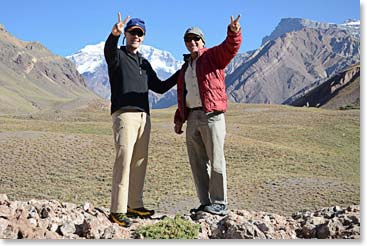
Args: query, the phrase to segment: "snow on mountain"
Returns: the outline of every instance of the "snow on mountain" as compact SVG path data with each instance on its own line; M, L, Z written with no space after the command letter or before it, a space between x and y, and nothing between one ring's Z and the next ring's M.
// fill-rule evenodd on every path
M265 36L262 41L263 46L268 40L274 40L279 37L286 33L300 30L304 28L323 29L329 29L336 28L345 30L353 35L358 38L360 37L360 21L356 20L348 19L342 24L328 23L324 23L306 19L298 18L283 18L274 30L269 36Z
M175 73L181 67L183 63L178 61L173 57L171 53L167 52L168 51L159 50L153 47L145 45L141 45L139 52L147 59L148 59L154 69L157 73L160 78L164 79L168 78L171 74ZM166 72L169 76L164 76ZM158 74L159 71L162 74Z
M68 59L69 59L77 65L77 69L81 75L82 74L88 72L93 73L91 72L95 72L96 68L97 68L103 64L104 60L104 56L103 51L105 42L101 42L95 45L88 45L83 48L74 54L66 57Z
M106 99L109 99L111 94L107 68L104 56L104 48L105 42L101 42L94 45L88 45L71 55L66 57L76 64L78 72L86 79L88 88L92 90L98 95ZM139 51L151 64L160 79L165 80L182 66L183 62L177 61L172 54L166 51L160 50L148 45L141 45ZM150 101L151 107L155 108L168 107L176 103L176 96L175 87L164 95L160 95L150 91Z
M355 36L358 38L360 38L360 20L347 19L344 23L339 25L340 28L344 28L349 31Z
M360 28L360 20L349 19L347 20L342 24L340 25L344 25L357 28Z

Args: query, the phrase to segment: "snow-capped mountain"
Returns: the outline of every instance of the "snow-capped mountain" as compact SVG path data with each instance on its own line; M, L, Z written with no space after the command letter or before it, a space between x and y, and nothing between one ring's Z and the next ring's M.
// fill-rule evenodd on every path
M103 53L105 42L101 42L95 45L88 45L72 55L66 57L76 64L78 72L83 75L87 82L87 86L102 98L109 99L111 95L107 67ZM160 50L148 45L141 45L139 52L149 61L156 72L159 78L163 80L167 78L179 69L183 62L177 61L172 54L166 51ZM176 102L176 86L168 92L162 95L151 92L149 97L151 106L153 108L159 108L173 106Z
M306 19L298 18L283 18L274 30L269 36L265 36L262 41L263 46L268 40L274 40L279 37L286 33L294 31L298 31L304 28L323 29L334 29L345 30L351 34L355 37L359 39L360 37L360 20L356 20L350 19L346 20L343 24L328 23L324 23Z

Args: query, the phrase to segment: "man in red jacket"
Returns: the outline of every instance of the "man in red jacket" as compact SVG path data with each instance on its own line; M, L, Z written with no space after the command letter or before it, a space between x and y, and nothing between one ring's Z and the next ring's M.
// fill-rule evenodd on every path
M174 122L175 124L175 131L178 135L183 133L182 128L184 122L187 121L186 136L186 140L189 159L198 197L201 204L198 208L190 210L191 214L200 211L205 211L213 214L224 215L228 214L227 200L226 164L224 154L224 141L226 132L224 112L227 110L227 98L225 88L225 79L224 70L237 53L240 48L242 40L241 28L239 23L240 15L235 20L231 15L231 21L227 29L227 37L220 45L210 48L205 48L205 38L202 31L197 27L192 27L187 30L184 35L184 42L190 54L185 55L185 62L180 72L177 87L178 108L175 114Z

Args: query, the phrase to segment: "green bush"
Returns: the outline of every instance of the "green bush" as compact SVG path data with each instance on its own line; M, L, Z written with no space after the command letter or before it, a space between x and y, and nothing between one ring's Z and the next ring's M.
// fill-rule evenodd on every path
M189 221L183 218L178 214L173 218L166 217L161 221L152 225L143 226L137 229L136 233L138 238L151 239L197 239L200 229L200 225L192 223Z
M360 109L359 105L349 104L348 105L340 106L339 109L342 110L347 110L356 109Z

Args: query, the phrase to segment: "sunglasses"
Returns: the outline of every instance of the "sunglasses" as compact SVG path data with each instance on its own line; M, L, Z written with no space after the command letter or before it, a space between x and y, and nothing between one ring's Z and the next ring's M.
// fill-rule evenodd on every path
M138 29L134 29L127 32L129 33L133 36L138 35L136 36L140 37L144 36L144 32L142 30Z
M191 42L193 40L196 42L200 40L201 38L198 36L187 36L189 37L184 37L184 41L187 42Z

